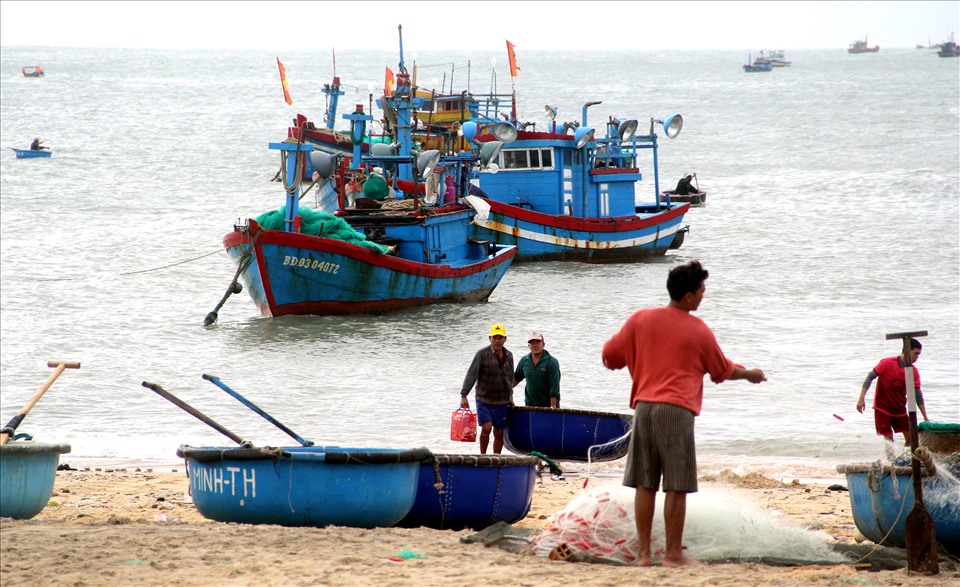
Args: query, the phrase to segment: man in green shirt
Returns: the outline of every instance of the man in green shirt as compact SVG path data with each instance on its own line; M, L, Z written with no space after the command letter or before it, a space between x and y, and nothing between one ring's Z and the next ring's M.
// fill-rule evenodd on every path
M545 350L545 343L543 335L538 332L532 332L528 338L528 346L531 352L520 359L514 374L514 386L525 380L525 406L559 408L560 394L560 380L561 374L558 360Z

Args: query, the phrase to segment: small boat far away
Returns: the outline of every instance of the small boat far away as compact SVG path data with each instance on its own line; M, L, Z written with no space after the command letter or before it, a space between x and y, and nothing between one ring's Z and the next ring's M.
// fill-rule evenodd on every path
M760 62L753 60L752 54L748 54L748 63L743 65L744 71L748 73L757 72L768 72L772 71L773 67L772 63L768 60L764 62Z
M954 40L954 36L952 32L949 39L941 44L937 53L939 57L956 57L960 56L960 51L957 44Z
M879 45L869 48L866 35L864 41L856 40L853 41L847 50L849 54L868 53L877 53L880 49Z
M43 77L45 75L42 66L37 65L35 66L26 66L21 69L22 74L24 77L33 78Z

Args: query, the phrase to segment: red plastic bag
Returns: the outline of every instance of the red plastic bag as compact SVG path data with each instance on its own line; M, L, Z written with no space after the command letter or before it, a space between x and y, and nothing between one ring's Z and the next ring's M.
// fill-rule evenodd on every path
M475 442L477 438L477 416L468 408L461 407L452 413L450 435L450 439L454 441L471 442Z

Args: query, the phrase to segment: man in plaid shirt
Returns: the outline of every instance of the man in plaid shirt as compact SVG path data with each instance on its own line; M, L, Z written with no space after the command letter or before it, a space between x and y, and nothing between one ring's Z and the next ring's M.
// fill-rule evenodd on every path
M513 405L513 386L514 362L512 353L504 347L506 340L505 326L495 323L491 328L489 337L490 345L477 351L466 374L461 390L461 407L469 409L468 394L476 384L476 398L478 422L481 426L480 443L480 454L486 454L492 428L494 438L493 452L500 455L503 445L503 432L506 426L509 407Z

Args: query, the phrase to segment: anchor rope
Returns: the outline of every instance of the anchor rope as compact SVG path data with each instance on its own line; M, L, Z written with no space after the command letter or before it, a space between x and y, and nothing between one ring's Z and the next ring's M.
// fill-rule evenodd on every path
M142 270L119 273L119 275L132 275L156 271L184 264L204 258L208 257L223 251L222 247L212 252L201 255L193 258L163 266Z

